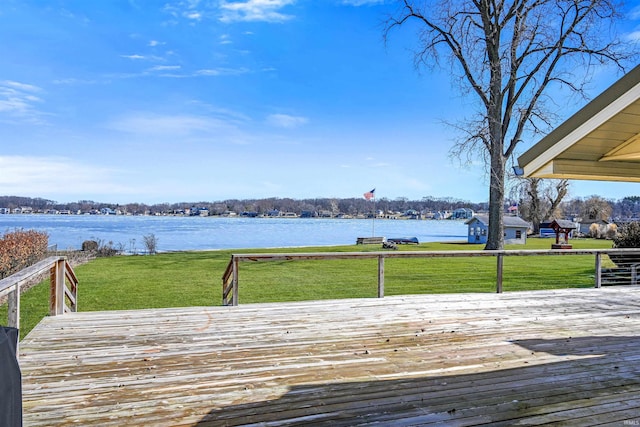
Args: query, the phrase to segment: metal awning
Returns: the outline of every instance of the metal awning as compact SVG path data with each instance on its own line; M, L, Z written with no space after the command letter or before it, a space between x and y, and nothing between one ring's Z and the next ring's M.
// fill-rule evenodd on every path
M518 158L519 167L523 169L524 176L530 177L612 181L640 182L640 65L636 67L541 140Z

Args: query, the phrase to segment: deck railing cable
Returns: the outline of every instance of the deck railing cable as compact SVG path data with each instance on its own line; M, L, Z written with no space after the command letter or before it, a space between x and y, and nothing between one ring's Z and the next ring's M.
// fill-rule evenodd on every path
M488 250L466 251L404 251L382 252L343 252L309 253L284 253L232 254L231 259L222 277L222 304L226 306L233 306L238 305L239 286L239 266L241 262L297 261L308 260L369 259L378 259L377 292L379 298L384 297L385 275L385 258L457 258L496 257L495 276L495 288L497 293L503 292L503 283L505 279L504 258L520 256L580 256L591 255L595 257L593 268L594 285L597 289L603 285L616 285L627 284L636 285L640 279L640 249L552 249L550 250L504 250L494 251ZM603 256L608 256L612 267L603 268Z

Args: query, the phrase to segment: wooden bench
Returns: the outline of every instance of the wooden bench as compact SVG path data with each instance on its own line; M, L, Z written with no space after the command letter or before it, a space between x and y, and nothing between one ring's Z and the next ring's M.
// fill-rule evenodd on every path
M381 244L385 242L387 238L383 237L358 237L357 240L356 244L360 245L361 244Z

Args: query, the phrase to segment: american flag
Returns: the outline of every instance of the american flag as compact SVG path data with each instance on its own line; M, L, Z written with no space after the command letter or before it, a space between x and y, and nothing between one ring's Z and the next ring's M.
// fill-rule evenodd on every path
M365 193L364 192L364 197L366 200L370 200L375 197L374 192L375 192L375 188L370 191Z

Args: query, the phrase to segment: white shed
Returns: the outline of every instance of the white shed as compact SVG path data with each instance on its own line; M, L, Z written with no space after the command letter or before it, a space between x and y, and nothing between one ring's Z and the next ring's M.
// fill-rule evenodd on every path
M508 216L503 217L504 225L504 236L505 244L525 244L528 230L531 225L520 217ZM486 244L487 240L489 221L488 215L476 215L472 218L464 223L468 225L468 243Z

